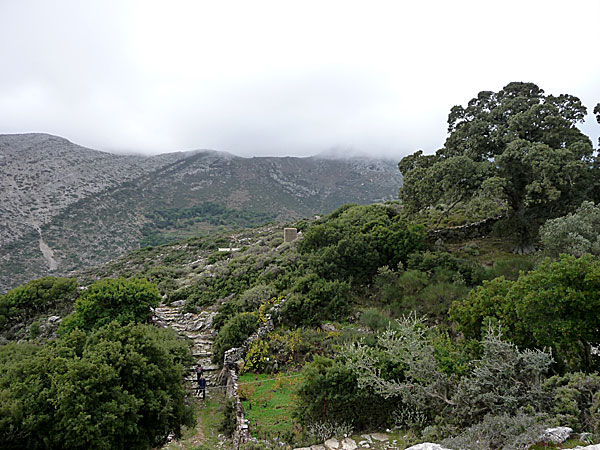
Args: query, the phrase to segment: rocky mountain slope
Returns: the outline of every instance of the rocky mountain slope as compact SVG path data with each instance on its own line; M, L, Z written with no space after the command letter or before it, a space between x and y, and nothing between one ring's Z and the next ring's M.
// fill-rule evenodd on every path
M257 225L272 220L284 221L330 211L347 202L368 203L395 198L401 181L396 162L362 158L347 159L275 157L245 158L214 151L181 152L150 157L112 154L84 148L59 137L42 134L0 135L0 292L47 273L60 274L96 265L115 258L126 251L144 246L229 228Z

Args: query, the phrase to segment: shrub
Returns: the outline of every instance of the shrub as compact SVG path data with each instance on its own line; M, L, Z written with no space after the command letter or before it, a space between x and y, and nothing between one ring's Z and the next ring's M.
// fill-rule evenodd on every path
M590 432L596 435L600 434L600 375L577 372L578 373L569 373L563 376L555 376L547 380L543 386L546 401L545 408L552 426L568 426L579 432Z
M303 239L298 246L299 253L309 255L310 267L320 276L330 280L338 279L360 284L369 282L376 273L378 268L384 266L397 267L400 262L405 262L409 254L421 248L424 242L424 230L419 226L411 226L403 221L392 207L381 205L360 206L345 205L309 227L305 232Z
M284 323L296 326L301 325L312 325L329 320L339 320L345 317L349 313L351 304L350 297L350 287L348 283L337 280L330 281L323 279L313 272L298 279L291 290L293 294L289 296L281 311L281 317Z
M107 279L98 281L89 286L75 303L75 312L61 323L58 333L67 334L71 329L78 328L87 331L101 327L113 321L123 324L145 322L150 318L151 308L158 306L160 299L156 286L148 281L139 279Z
M545 426L538 417L522 414L518 414L514 416L508 415L490 415L484 417L482 421L468 428L458 436L444 440L442 445L452 449L487 450L493 449L512 450L520 450L528 447L532 444L538 442L543 433Z
M375 332L384 330L395 324L389 317L376 308L367 308L362 310L359 318L360 323Z
M257 314L245 312L237 314L227 321L225 325L220 330L215 340L213 348L213 354L212 358L214 363L223 363L223 357L226 351L232 348L238 347L244 343L244 341L258 329L259 322Z
M140 324L123 325L114 322L87 335L77 329L62 338L40 347L17 344L0 347L0 438L4 449L146 449L162 447L170 433L180 436L182 425L193 426L193 411L187 402L183 377L191 358L188 347L173 331Z
M568 215L547 221L540 229L540 238L544 248L545 252L552 256L556 257L561 253L567 253L579 256L589 253L600 257L600 205L596 205L592 202L584 201L581 205L575 212Z
M30 318L57 307L70 306L75 299L77 294L77 279L45 277L15 288L0 296L0 330L8 322L19 321Z
M298 389L295 413L302 423L309 425L320 422L325 423L350 424L357 429L382 426L386 424L389 417L388 410L393 409L395 402L386 400L359 386L358 379L351 369L341 362L321 357L315 356L314 361L306 365L304 371L304 380Z

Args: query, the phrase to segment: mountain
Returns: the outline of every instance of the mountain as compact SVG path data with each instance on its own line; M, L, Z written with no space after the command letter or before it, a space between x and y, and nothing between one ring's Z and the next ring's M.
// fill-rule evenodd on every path
M0 135L0 293L31 279L51 273L56 275L101 264L133 249L215 231L257 225L275 220L285 221L328 212L347 202L364 204L395 199L401 180L395 161L368 158L294 157L264 157L244 158L221 152L204 150L164 154L156 156L118 155L85 148L59 137L45 134Z

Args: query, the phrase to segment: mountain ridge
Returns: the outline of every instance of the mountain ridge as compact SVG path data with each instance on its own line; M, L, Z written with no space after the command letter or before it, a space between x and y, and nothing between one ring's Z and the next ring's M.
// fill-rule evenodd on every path
M60 275L106 262L130 250L230 228L253 226L272 221L287 221L329 212L345 203L371 203L395 199L401 179L395 162L364 157L335 159L318 155L309 157L244 157L213 150L196 150L148 156L115 154L82 147L64 138L46 134L29 133L20 135L0 135L0 176L2 191L0 198L0 292L19 284L47 274Z

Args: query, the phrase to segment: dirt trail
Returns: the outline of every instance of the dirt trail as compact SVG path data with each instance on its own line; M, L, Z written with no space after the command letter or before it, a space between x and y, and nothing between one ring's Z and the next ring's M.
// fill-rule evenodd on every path
M28 222L39 234L39 248L43 255L43 256L47 263L50 271L54 271L58 269L58 262L54 258L54 251L43 239L40 227L36 224Z

